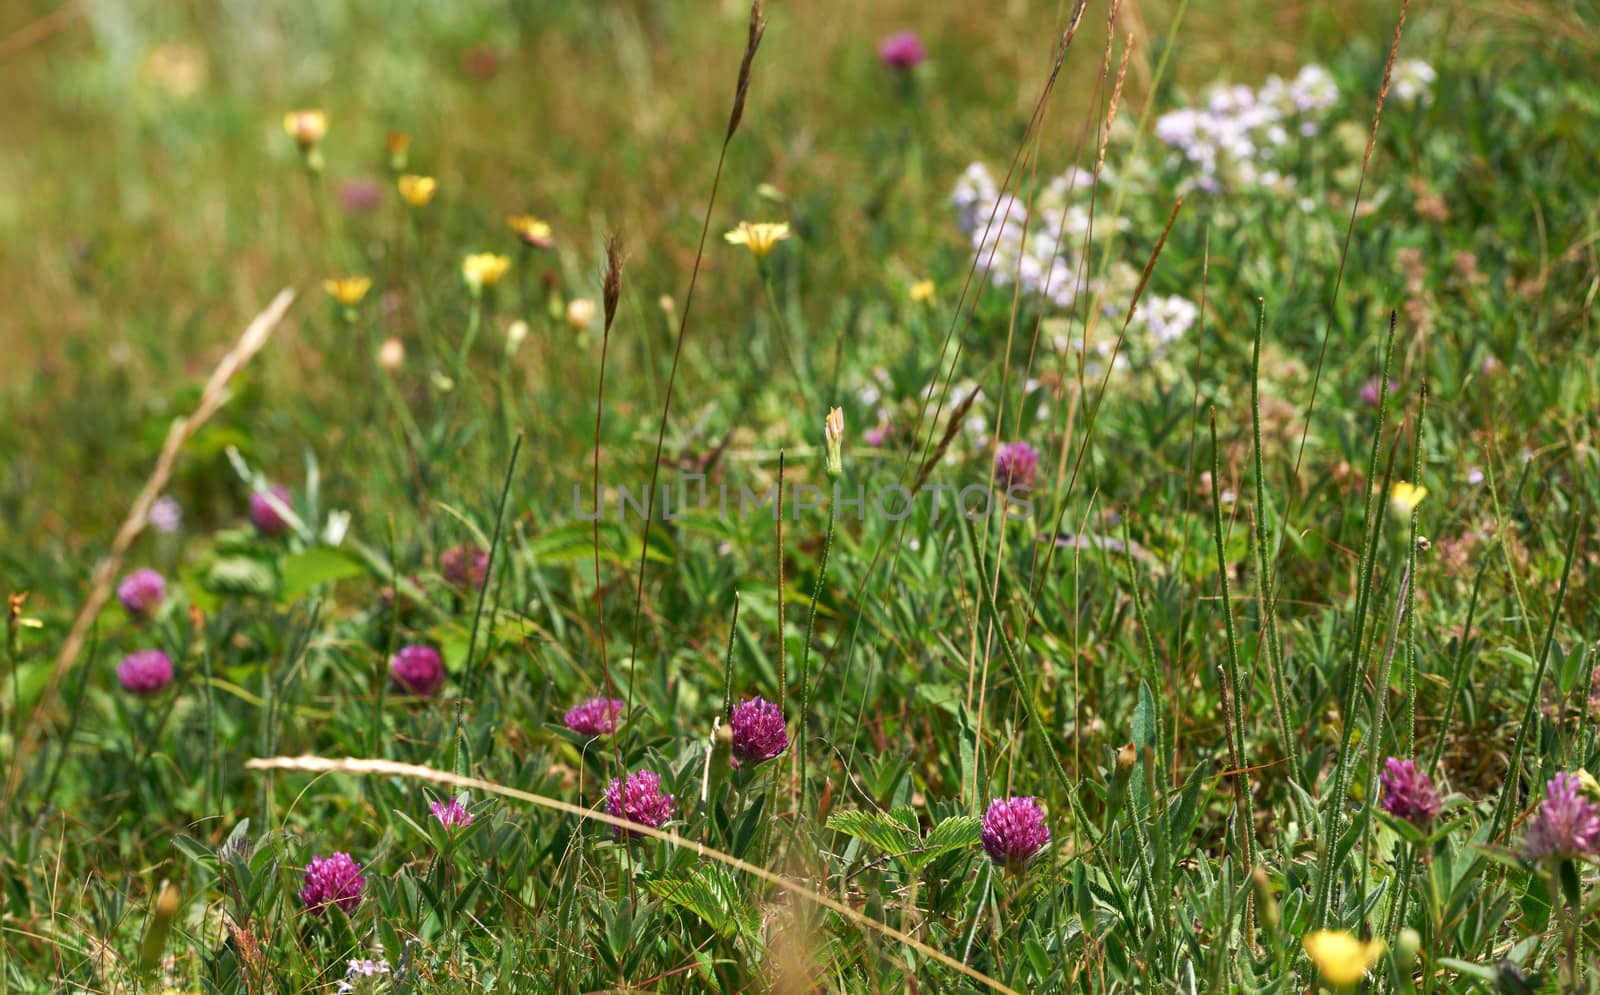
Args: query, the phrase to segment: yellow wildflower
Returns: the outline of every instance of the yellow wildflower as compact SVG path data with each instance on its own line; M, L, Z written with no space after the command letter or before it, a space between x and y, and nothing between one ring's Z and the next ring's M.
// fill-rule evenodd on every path
M480 293L483 288L493 286L506 274L511 263L508 256L491 253L477 253L466 256L462 264L462 274L470 290L475 294Z
M735 229L724 234L725 240L731 244L746 246L759 259L766 259L778 242L790 238L790 226L786 223L773 223L769 222L753 223L741 221Z
M304 109L289 112L285 115L283 123L285 132L303 148L309 148L317 144L327 132L327 119L325 113L319 109Z
M507 218L507 224L522 242L532 247L547 249L551 247L554 241L551 227L547 222L530 215L514 215Z
M921 303L931 301L935 293L935 285L931 279L923 279L914 283L910 289L910 297L912 301Z
M434 177L411 174L406 174L399 177L397 183L400 194L409 205L415 208L425 207L432 199L437 191L437 181Z
M1325 984L1336 989L1351 988L1358 985L1386 950L1386 943L1381 938L1362 941L1346 930L1321 930L1307 934L1302 940L1302 944Z
M370 289L372 280L364 276L347 276L327 279L323 283L325 291L340 304L348 308L358 305L364 298Z
M842 444L845 426L843 410L838 407L832 407L826 416L824 430L825 452L825 470L830 479L837 480L842 474Z
M1391 509L1398 515L1409 516L1428 494L1427 487L1403 481L1395 481L1392 486L1389 498Z

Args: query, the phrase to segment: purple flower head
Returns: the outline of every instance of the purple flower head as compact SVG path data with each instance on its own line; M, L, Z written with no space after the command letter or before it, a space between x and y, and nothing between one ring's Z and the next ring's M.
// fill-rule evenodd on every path
M1382 787L1381 804L1383 810L1420 828L1426 829L1439 815L1442 803L1436 787L1432 781L1417 765L1414 760L1389 757L1379 778Z
M174 670L171 658L163 651L156 648L129 653L117 668L118 680L125 691L139 695L149 695L157 693L166 688L174 679Z
M997 485L1004 491L1015 487L1027 488L1032 486L1036 476L1039 460L1039 452L1025 441L1017 441L1000 446L995 458L995 473Z
M447 582L456 587L475 591L482 587L486 579L489 562L489 553L477 545L468 543L449 548L440 555L440 569Z
M790 744L782 712L777 705L758 696L742 701L733 708L730 719L733 760L740 764L759 764L779 756Z
M867 445L876 448L881 448L887 440L889 429L887 425L879 425L866 430L863 434L863 438Z
M130 574L122 580L117 589L117 596L124 607L132 616L143 617L154 613L164 600L166 595L165 581L159 572L148 568L142 568Z
M611 815L658 829L674 815L675 804L673 795L662 793L660 777L649 770L639 770L623 779L612 779L605 793L606 810ZM619 829L613 830L619 836L632 834Z
M620 700L596 697L587 700L568 710L564 716L564 723L572 731L591 738L606 736L615 732L626 703Z
M330 904L335 905L348 915L361 901L364 879L361 866L346 852L336 852L327 857L313 857L307 866L300 897L313 915L323 916Z
M917 34L910 30L897 33L885 39L879 46L879 56L886 66L896 71L907 72L915 68L927 58L927 51Z
M288 523L270 501L265 493L257 491L251 494L249 514L252 523L262 535L275 536L287 531ZM286 507L291 506L291 495L287 489L279 485L274 485L269 488L270 494Z
M430 803L430 813L447 829L451 829L468 826L474 821L474 816L467 808L465 804L466 795L462 795L452 799L447 803L437 800Z
M1577 776L1562 772L1548 782L1546 797L1535 814L1526 822L1522 846L1524 855L1531 861L1561 860L1593 855L1600 847L1600 814L1592 803L1580 793L1581 781Z
M1359 396L1361 402L1369 406L1377 406L1382 392L1382 380L1378 377L1372 377L1366 381L1360 389ZM1399 388L1398 382L1392 379L1387 383L1387 393L1394 394Z
M1020 868L1033 859L1050 840L1050 832L1036 798L1024 796L993 800L982 819L981 840L984 848L994 862L1008 868Z
M415 695L427 697L435 696L442 690L446 676L444 665L439 653L431 646L418 644L404 647L394 654L390 663L390 674L393 684L402 691Z
M338 186L338 198L341 206L347 213L364 213L375 209L381 205L384 199L385 189L378 181L367 177L348 179Z

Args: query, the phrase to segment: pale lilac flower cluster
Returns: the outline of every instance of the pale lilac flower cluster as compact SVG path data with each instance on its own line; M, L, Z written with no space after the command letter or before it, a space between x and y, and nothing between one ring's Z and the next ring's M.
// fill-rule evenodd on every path
M162 495L155 500L149 510L147 517L150 524L160 534L173 534L182 527L182 510L178 501L169 495Z
M1293 186L1293 180L1280 171L1281 151L1289 145L1292 135L1316 135L1327 111L1339 101L1339 89L1326 68L1315 64L1304 66L1291 81L1272 75L1258 90L1242 85L1216 87L1202 106L1176 109L1161 116L1154 127L1157 138L1174 151L1174 158L1192 171L1182 185L1212 192L1257 187Z
M1130 334L1136 327L1146 332L1145 339L1148 346L1157 350L1181 338L1195 324L1199 314L1198 305L1186 298L1175 295L1149 297L1142 301L1130 325Z
M1074 166L1052 180L1029 201L1028 195L1017 192L1016 185L1002 197L993 175L983 163L972 163L957 181L951 196L961 229L969 235L979 270L989 270L988 284L997 288L1019 286L1029 300L1064 309L1071 306L1083 288L1077 257L1090 233L1126 229L1127 219L1094 216L1092 226L1087 202L1094 183L1093 174Z
M345 979L339 982L335 990L337 995L372 995L383 990L383 978L391 975L391 967L385 959L350 959Z
M1433 82L1437 79L1437 74L1433 67L1424 61L1416 59L1406 59L1395 62L1391 83L1391 92L1399 102L1406 105L1427 104L1431 99L1431 90Z

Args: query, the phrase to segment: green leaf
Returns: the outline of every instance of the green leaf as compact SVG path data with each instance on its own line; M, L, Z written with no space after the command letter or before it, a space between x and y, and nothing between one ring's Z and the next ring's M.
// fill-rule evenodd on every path
M735 884L728 872L719 867L706 866L686 878L651 879L646 886L649 891L669 903L691 912L726 937L754 934L759 926L759 919L755 910L740 898Z
M363 575L366 568L361 561L346 551L329 547L317 547L283 557L279 564L281 583L277 599L284 603L293 603L318 586Z
M828 828L861 840L885 854L903 854L917 847L920 842L918 834L900 822L885 815L855 810L840 812L830 817L827 824Z
M212 562L202 582L204 589L214 594L272 597L278 586L278 578L273 565L270 561L244 556L224 556Z

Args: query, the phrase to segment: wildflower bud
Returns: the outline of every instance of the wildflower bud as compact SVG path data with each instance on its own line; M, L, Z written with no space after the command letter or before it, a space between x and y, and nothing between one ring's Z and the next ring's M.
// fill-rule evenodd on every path
M162 959L172 923L179 910L180 896L177 888L167 882L163 882L152 907L150 921L141 945L140 956L140 969L142 974L150 974L158 968Z
M319 143L327 132L327 120L324 112L317 109L305 109L288 112L284 117L283 126L286 133L297 142L303 151L308 151Z
M1272 889L1270 877L1262 866L1258 865L1253 868L1251 873L1252 885L1256 901L1258 919L1263 926L1269 930L1277 930L1281 920L1280 909Z
M721 785L727 781L732 765L733 730L731 725L719 722L712 734L706 771L706 779L702 794L705 801L717 796Z
M506 356L513 356L518 352L530 331L529 325L524 320L516 320L506 329Z
M1585 769L1579 769L1574 776L1577 780L1578 791L1580 795L1595 803L1600 803L1600 782L1589 772Z
M392 373L398 372L403 365L406 358L406 351L403 343L399 338L391 337L384 340L377 352L377 362L380 368L387 372Z
M662 294L658 300L658 306L664 315L669 317L676 313L676 302L672 295L668 294Z
M404 173L408 163L408 151L411 140L410 136L405 132L390 130L387 135L386 142L389 155L389 168L396 174Z
M1137 747L1131 742L1118 750L1116 761L1118 775L1126 776L1132 771L1137 761L1138 753Z
M842 475L842 443L844 428L844 416L841 408L833 407L829 412L825 421L825 431L824 435L826 456L825 470L831 480L838 480Z
M1402 929L1397 937L1395 949L1395 956L1396 966L1403 975L1409 975L1415 964L1421 945L1421 938L1419 932L1413 928L1407 927Z
M593 300L586 298L575 298L568 302L565 312L565 320L575 331L582 332L586 331L592 322L595 314L595 306Z

